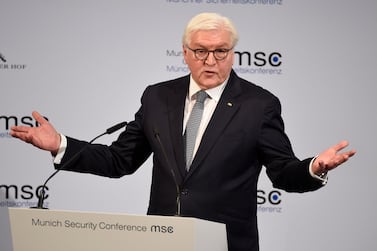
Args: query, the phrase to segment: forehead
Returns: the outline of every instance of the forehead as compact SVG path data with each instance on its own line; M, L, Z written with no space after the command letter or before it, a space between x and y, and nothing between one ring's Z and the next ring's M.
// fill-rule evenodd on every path
M214 47L230 47L231 45L231 37L230 32L222 29L223 30L202 30L196 31L191 34L191 39L190 46L199 46L207 48Z

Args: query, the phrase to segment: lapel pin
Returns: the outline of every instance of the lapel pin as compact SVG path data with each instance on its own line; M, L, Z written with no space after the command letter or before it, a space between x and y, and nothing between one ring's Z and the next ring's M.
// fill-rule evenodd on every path
M229 103L228 101L227 106L232 107L233 105L230 101Z

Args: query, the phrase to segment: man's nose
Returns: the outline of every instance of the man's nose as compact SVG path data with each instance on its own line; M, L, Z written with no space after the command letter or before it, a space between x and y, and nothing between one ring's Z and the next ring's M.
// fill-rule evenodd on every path
M215 57L214 56L214 52L212 51L211 53L210 51L206 59L205 60L205 64L209 65L213 65L216 64L216 60L217 61Z

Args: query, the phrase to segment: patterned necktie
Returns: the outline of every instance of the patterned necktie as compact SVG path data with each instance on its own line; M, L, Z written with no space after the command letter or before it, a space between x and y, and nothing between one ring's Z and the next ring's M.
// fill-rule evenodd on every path
M204 102L208 96L208 94L203 90L202 90L196 93L196 101L193 108L190 116L187 123L185 135L186 143L186 168L188 171L193 158L193 154L197 135L198 130L201 120L203 112L204 106Z

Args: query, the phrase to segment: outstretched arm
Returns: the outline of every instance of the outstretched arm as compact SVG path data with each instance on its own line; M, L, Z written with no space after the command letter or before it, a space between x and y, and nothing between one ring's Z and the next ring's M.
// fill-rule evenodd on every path
M60 144L60 135L55 129L52 124L49 123L42 115L35 111L31 114L40 125L38 127L18 126L12 126L10 132L11 136L19 139L41 149L49 151L55 156L58 151Z

